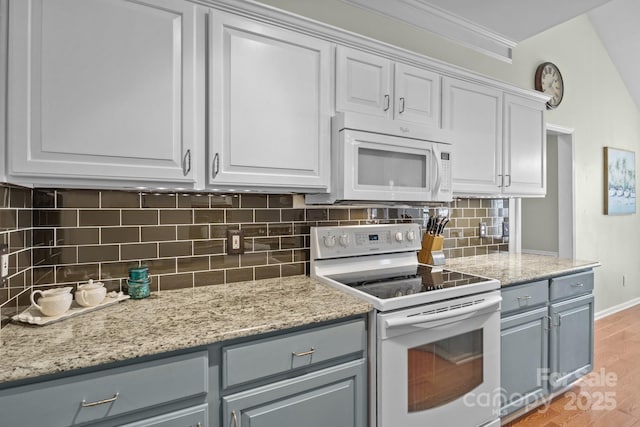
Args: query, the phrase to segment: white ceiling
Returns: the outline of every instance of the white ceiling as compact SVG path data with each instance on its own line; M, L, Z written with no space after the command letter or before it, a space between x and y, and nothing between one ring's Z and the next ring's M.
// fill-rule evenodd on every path
M636 104L640 107L640 31L640 0L342 0L352 4L394 17L495 57L510 62L512 50L519 42L582 14L587 13Z
M541 32L586 12L611 0L482 0L425 0L424 2L482 26L515 42L519 42Z

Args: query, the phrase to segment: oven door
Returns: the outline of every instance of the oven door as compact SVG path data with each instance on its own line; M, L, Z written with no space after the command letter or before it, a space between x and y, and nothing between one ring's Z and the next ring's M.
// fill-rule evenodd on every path
M378 343L380 351L377 366L378 427L422 427L427 426L472 427L480 426L499 417L500 357L500 292L497 291L399 311L378 316Z
M436 149L437 144L433 142L351 130L342 130L340 134L339 148L343 156L340 162L343 190L342 198L346 200L426 201L434 200L434 195L442 197L440 173L443 169L441 154Z

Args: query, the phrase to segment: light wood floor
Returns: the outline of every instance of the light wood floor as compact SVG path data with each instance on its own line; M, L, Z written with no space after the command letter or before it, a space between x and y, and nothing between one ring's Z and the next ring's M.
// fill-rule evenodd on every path
M544 414L535 410L506 425L512 427L640 427L640 305L595 321L595 352L594 371L586 377L587 381L581 381L566 393L553 400ZM605 384L595 384L595 380L603 377ZM608 374L610 383L616 383L612 386L607 385L605 380Z

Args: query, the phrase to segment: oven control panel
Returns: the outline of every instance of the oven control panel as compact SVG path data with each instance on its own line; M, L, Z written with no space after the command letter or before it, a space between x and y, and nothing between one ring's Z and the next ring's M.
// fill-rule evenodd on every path
M377 225L343 226L329 227L311 227L311 255L313 259L321 259L363 255L374 253L385 253L402 252L421 249L421 236L419 224L379 224Z

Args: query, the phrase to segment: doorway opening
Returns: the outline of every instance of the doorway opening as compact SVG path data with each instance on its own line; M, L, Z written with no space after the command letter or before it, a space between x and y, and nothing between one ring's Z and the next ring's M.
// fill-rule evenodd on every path
M557 256L563 258L575 258L575 199L574 166L575 142L573 129L548 124L546 137L547 173L547 195L543 198L522 198L520 210L521 218L519 229L521 252Z

